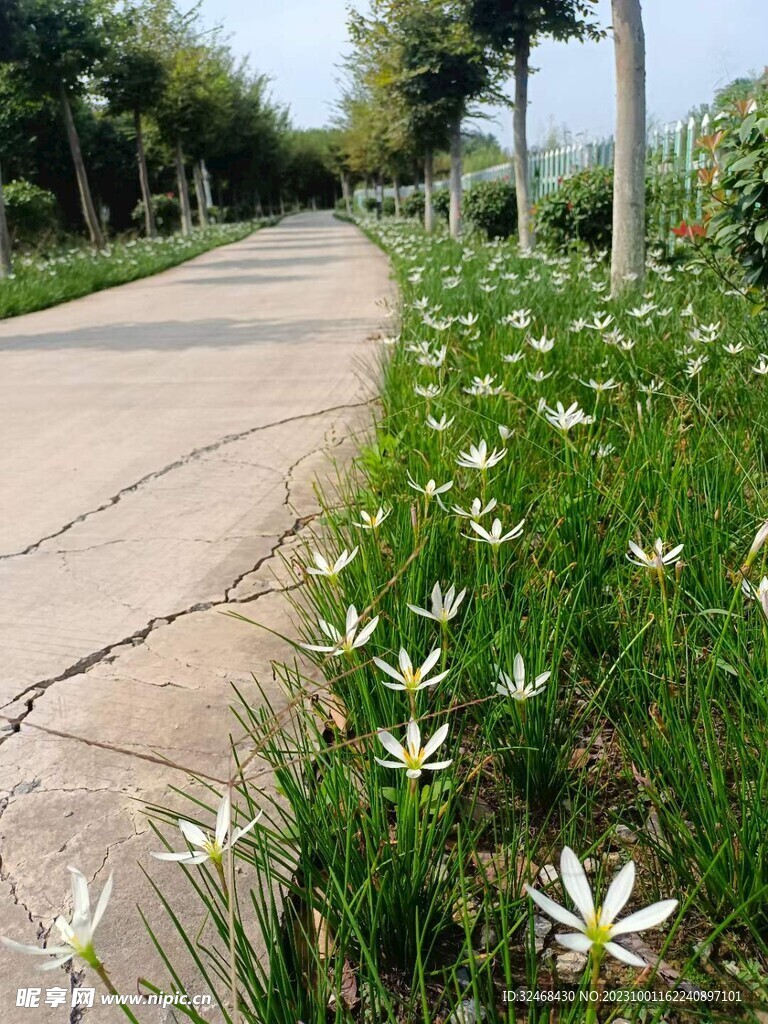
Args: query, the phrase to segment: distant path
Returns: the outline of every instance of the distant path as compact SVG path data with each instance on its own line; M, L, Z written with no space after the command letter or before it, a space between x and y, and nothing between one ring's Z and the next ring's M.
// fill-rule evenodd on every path
M374 347L365 341L382 325L381 299L389 289L387 259L354 228L321 213L301 215L153 277L0 324L0 714L19 720L20 732L0 721L0 914L3 932L30 943L66 904L67 864L77 864L100 887L114 867L117 904L102 924L104 950L126 986L155 968L132 904L151 904L135 863L152 847L140 802L167 799L167 784L184 780L157 766L37 731L36 724L132 749L163 752L178 762L226 773L231 681L248 686L251 670L270 683L269 660L285 652L266 634L219 614L231 606L283 630L289 629L284 596L271 578L280 553L316 509L309 482L351 431L366 423L371 387L363 369ZM0 1019L23 1024L31 1011L15 1007L16 985L40 984L32 962L0 949ZM110 1010L92 1010L94 1024L124 1018ZM35 1020L61 1021L61 1009L40 1008ZM152 861L150 871L168 884L174 872ZM68 983L59 969L43 977L43 986Z

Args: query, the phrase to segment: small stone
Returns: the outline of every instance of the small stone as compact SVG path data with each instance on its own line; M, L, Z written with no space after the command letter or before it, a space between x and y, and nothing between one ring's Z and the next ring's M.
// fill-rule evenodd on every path
M468 1000L463 1001L451 1015L446 1019L446 1024L477 1024L486 1018L486 1010L474 1000Z
M546 864L539 870L538 877L542 884L549 884L558 880L558 873L554 865L550 864Z
M593 874L597 871L598 863L595 858L589 857L584 860L583 865L584 869L587 874Z
M554 923L548 918L538 915L534 917L534 934L538 937L545 938L554 927Z
M616 827L616 837L622 842L631 845L637 843L638 838L635 832L626 825L621 824Z
M456 980L460 988L464 989L468 988L471 983L471 977L467 968L461 966L456 973Z
M555 963L557 974L560 980L567 982L574 982L579 980L583 973L587 963L587 954L575 951L568 951L557 956Z

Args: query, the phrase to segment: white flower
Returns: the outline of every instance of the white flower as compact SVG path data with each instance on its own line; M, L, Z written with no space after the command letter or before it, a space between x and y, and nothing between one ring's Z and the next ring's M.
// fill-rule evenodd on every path
M503 543L519 537L522 532L525 519L521 521L510 531L502 535L502 525L500 520L497 518L493 520L490 532L486 530L478 523L473 520L470 522L470 526L479 536L474 537L464 534L465 538L475 541L487 543L492 546L497 547Z
M414 613L443 624L454 618L458 612L459 607L466 594L466 589L462 589L456 596L454 585L450 586L443 596L441 589L439 581L434 585L431 595L431 611L409 603L407 607Z
M374 658L374 664L396 681L392 683L384 681L383 685L394 690L403 690L414 693L426 687L435 685L447 676L448 670L439 673L435 676L428 678L429 674L439 659L441 652L440 648L433 649L419 668L415 669L409 656L405 650L401 648L398 658L399 670L394 668L379 658Z
M178 819L178 826L186 840L196 851L151 853L153 857L160 860L177 862L188 865L195 865L210 860L215 864L221 864L224 853L252 829L262 816L262 811L250 822L242 828L235 828L230 835L231 815L231 802L229 790L228 790L218 806L214 835L206 834L198 825L182 819Z
M731 343L722 347L728 354L735 355L739 354L744 351L745 347L743 343L739 343L735 344Z
M380 507L375 514L371 515L368 511L361 510L360 515L362 521L353 523L358 528L371 531L377 529L391 513L392 508L385 510Z
M742 581L742 591L748 599L758 601L765 616L768 618L768 577L763 577L757 587L753 585L746 579Z
M456 515L464 518L477 519L491 511L497 506L497 498L492 498L483 508L481 498L474 498L468 511L457 505L452 505L452 510Z
M447 492L454 485L452 480L444 484L437 486L434 479L430 479L424 487L415 482L409 474L408 476L408 484L415 490L425 495L428 500L437 495Z
M447 429L453 424L455 417L447 418L445 412L439 421L433 415L428 415L426 419L426 425L432 429L439 432L445 431Z
M331 640L331 646L302 643L300 646L307 650L338 656L351 653L355 649L363 646L368 640L378 624L379 616L375 616L358 634L359 618L355 605L350 605L347 611L344 634L324 619L319 618L318 623L322 632Z
M502 442L506 442L510 438L514 432L513 428L511 428L503 424L498 424L497 428Z
M593 322L586 326L598 331L604 331L614 322L614 315L601 311L596 313Z
M658 570L674 562L678 558L685 545L679 544L663 555L664 543L661 538L657 538L650 553L646 553L634 541L629 541L630 552L626 555L629 561L636 565L651 569Z
M323 555L318 552L313 552L313 558L315 563L315 567L307 567L306 572L311 575L325 577L334 581L342 570L351 563L360 549L356 546L351 552L346 549L344 549L334 563L330 564Z
M566 432L577 425L593 423L593 417L589 416L579 407L578 402L573 402L566 410L559 400L554 410L545 404L542 407L548 422L555 427Z
M540 383L552 376L554 371L546 372L540 369L534 372L528 372L526 377L535 382Z
M460 467L484 470L491 468L503 459L506 454L506 450L502 449L501 451L495 449L491 452L488 452L488 446L486 440L481 440L477 446L471 444L468 452L461 451L459 457L455 460Z
M441 393L441 389L438 385L430 384L425 386L421 385L414 385L414 391L419 397L432 398L439 396Z
M761 353L758 363L752 367L753 372L759 375L764 375L768 374L768 355Z
M551 675L549 671L536 676L534 680L526 683L525 668L523 657L519 653L515 655L513 663L513 673L514 681L503 671L499 670L498 677L500 681L497 685L497 692L516 701L523 702L543 692Z
M601 383L591 378L589 381L585 381L579 378L580 382L585 386L593 390L598 393L600 393L618 388L620 384L610 377L607 381Z
M768 540L768 520L759 528L748 553L747 562L750 564Z
M56 958L47 962L41 966L41 970L52 970L65 964L74 956L78 956L91 966L98 966L99 962L94 949L93 936L108 904L112 892L113 874L110 875L102 890L93 915L91 916L88 883L83 873L73 867L69 867L72 877L73 911L71 922L60 916L55 919L54 926L59 933L60 941L56 944L45 948L23 944L0 935L0 942L11 950L32 955L52 955Z
M385 761L375 756L376 763L384 767L399 769L405 767L407 776L414 779L420 777L423 769L434 771L446 768L452 763L452 759L427 765L426 760L440 747L447 737L448 724L442 725L422 748L420 730L416 720L410 719L406 731L406 746L401 745L390 732L383 730L378 731L378 738L387 751L397 759L397 761Z
M509 363L516 363L520 361L525 358L525 353L522 351L517 351L510 354L506 354L502 355L502 361Z
M463 389L466 394L488 397L499 394L503 391L503 385L495 386L495 377L489 374L482 378L474 376L470 386Z
M708 360L708 356L701 356L688 360L685 370L687 376L693 378L699 374Z
M543 353L551 351L554 346L554 339L547 337L546 332L539 338L529 337L528 342L531 347L536 351Z
M581 952L590 952L594 946L600 951L604 949L621 962L637 967L646 967L645 961L612 940L618 936L642 931L657 926L667 919L677 906L678 900L665 900L635 912L617 923L616 918L629 900L635 882L635 864L631 860L620 870L611 883L601 906L595 908L593 896L583 868L576 855L569 847L565 847L561 855L560 874L563 885L581 915L581 919L548 897L527 885L526 892L542 910L559 923L574 928L577 932L555 935L559 943L567 948Z
M517 309L501 318L501 323L511 326L516 329L523 330L530 326L532 318L530 309ZM510 274L511 279L516 279L517 275L512 278Z

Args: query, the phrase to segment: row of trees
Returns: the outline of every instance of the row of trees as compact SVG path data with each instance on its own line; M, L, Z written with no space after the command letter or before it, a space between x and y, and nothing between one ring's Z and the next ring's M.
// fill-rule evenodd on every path
M173 0L0 0L0 273L10 270L10 245L3 215L2 178L26 178L54 192L71 223L76 203L94 246L104 246L103 207L110 207L119 227L127 227L137 199L141 198L146 236L155 236L152 192L173 190L179 198L182 230L187 234L193 227L192 192L199 224L206 225L210 205L229 206L241 217L281 205L283 198L302 198L308 177L304 157L313 160L318 148L310 133L292 131L287 110L270 98L268 81L234 56L219 31L204 28L195 11L184 14ZM327 199L333 172L324 164L308 185Z
M509 75L514 76L513 127L514 149L513 159L520 245L526 250L534 245L528 175L527 111L531 51L542 38L581 41L605 36L594 16L594 0L372 0L365 14L353 10L349 21L354 50L347 62L347 82L340 104L339 126L342 132L342 179L353 173L394 181L397 206L399 181L418 164L423 168L426 231L434 230L432 195L435 150L446 148L450 151L450 233L457 238L461 231L462 121L482 103L508 103L501 89ZM611 0L617 77L616 151L612 286L615 294L643 274L644 262L645 62L640 0Z

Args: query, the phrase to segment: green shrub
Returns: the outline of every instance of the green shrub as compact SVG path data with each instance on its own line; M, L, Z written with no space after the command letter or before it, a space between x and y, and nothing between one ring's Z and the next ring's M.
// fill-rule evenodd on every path
M395 216L395 202L394 197L384 197L382 205L382 212L384 216Z
M450 191L446 188L440 188L433 192L433 210L435 215L444 217L446 220L449 216L450 200Z
M6 184L3 189L3 194L9 231L12 243L33 244L44 240L45 236L55 232L58 226L56 211L56 202L54 194L23 179L17 179Z
M151 199L152 207L158 232L163 235L169 235L180 228L181 220L181 209L179 200L171 193L153 195ZM132 220L141 228L144 224L144 202L140 199L132 212Z
M517 213L515 188L508 182L503 180L481 182L469 189L465 194L463 200L463 210L465 218L476 228L484 232L490 237L507 237L513 234L517 227Z
M377 202L375 197L371 196L367 196L363 198L362 205L363 210L368 213L372 213L376 211L377 207Z
M405 217L423 220L425 209L425 198L423 192L417 190L408 195L403 202L402 207L402 212Z
M744 284L751 288L768 288L768 104L764 102L742 118L738 114L730 120L718 123L723 134L714 140L720 171L711 193L711 217L706 231L718 254L734 263Z
M592 248L608 248L611 242L613 198L613 172L610 168L597 167L582 171L564 180L558 190L539 201L535 208L535 228L538 241L545 247L559 249L580 242Z

